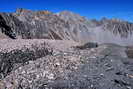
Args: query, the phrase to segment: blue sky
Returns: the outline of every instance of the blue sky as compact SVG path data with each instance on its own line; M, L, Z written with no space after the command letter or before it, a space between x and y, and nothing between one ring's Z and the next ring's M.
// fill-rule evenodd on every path
M97 19L101 19L102 17L115 18L119 18L125 20L132 21L133 23L133 0L0 0L0 12L13 12L17 9L15 8L24 8L34 10L49 10L53 12L59 12L64 10L68 10L74 12L91 19L95 18Z

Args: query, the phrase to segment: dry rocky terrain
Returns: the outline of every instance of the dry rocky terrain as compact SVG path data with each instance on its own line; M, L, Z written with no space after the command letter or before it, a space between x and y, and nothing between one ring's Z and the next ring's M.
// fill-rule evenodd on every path
M54 13L47 11L33 11L20 8L13 13L0 13L0 89L133 89L133 34L133 23L116 19L109 19L105 18L99 21L95 20L90 20L86 18L72 12L65 11L58 13Z
M71 41L65 40L67 41L55 40L40 40L36 39L32 40L19 40L3 39L5 40L0 40L1 43L0 48L2 48L0 52L0 79L1 77L0 85L0 89L132 89L133 87L133 60L130 55L129 57L127 54L129 51L126 47L113 44L103 44L99 45L95 43L88 43L84 45L82 45L79 43ZM131 53L131 48L130 50Z

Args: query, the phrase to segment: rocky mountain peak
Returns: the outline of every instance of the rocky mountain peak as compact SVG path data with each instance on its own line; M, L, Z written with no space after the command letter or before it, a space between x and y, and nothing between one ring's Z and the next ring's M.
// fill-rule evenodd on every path
M24 13L29 13L33 11L27 9L21 8L17 8L15 13L21 13L19 14Z
M47 11L36 11L37 14L41 15L45 15L52 14L52 12L45 10Z
M74 13L70 11L63 11L57 14L60 18L66 19L64 20L69 21L71 20L74 21L84 21L86 19L78 14Z
M18 8L14 14L14 15L19 16L27 17L31 16L29 17L34 16L39 16L37 17L41 16L50 15L53 13L51 12L46 10L40 11L34 11L26 9L20 8Z

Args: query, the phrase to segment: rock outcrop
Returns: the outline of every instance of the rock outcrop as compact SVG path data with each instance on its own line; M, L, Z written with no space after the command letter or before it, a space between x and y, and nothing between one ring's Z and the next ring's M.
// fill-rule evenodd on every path
M15 21L13 19L12 16L10 14L2 13L0 14L0 29L1 29L1 33L2 33L10 37L10 38L15 39L16 38L15 32L13 31L13 29L12 29L12 25L11 25L12 23L10 23L12 21L13 22ZM11 21L9 22L9 21Z

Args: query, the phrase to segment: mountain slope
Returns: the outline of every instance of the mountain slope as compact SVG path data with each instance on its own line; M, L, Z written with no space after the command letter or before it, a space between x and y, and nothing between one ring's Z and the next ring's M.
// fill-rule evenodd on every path
M97 20L93 21L95 20L92 21L95 25L93 32L94 34L95 32L95 36L92 38L94 38L93 40L100 43L113 43L125 46L130 45L132 45L133 43L133 33L132 35L133 29L133 24L129 22L119 20L115 19L107 19L105 18L100 21L95 21Z
M49 39L68 40L73 40L73 41L85 43L89 41L101 43L113 43L121 45L132 45L133 43L133 37L132 33L133 29L133 23L130 23L128 22L115 19L107 19L105 18L100 21L94 20L89 20L79 15L69 11L64 11L56 14L48 11L34 11L23 9L17 9L16 12L12 13L0 13L0 26L1 32L12 38L33 39Z

